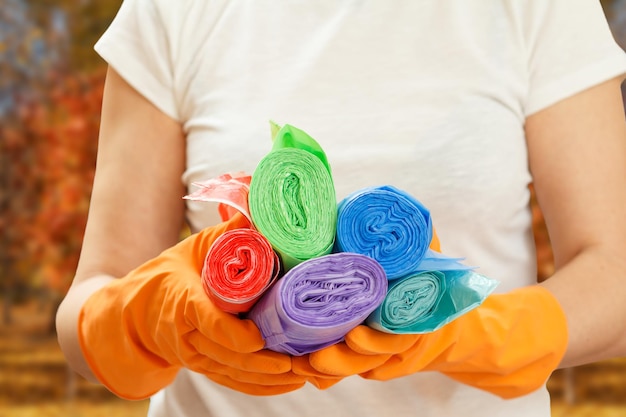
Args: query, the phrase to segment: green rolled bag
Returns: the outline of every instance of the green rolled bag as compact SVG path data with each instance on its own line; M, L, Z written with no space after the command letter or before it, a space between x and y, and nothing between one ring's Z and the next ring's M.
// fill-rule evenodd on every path
M319 144L305 132L287 124L282 127L272 124L273 146L271 150L258 164L252 176L249 194L249 209L255 227L271 244L280 257L285 271L306 260L328 254L333 250L337 220L337 205L335 189L330 166L325 153Z

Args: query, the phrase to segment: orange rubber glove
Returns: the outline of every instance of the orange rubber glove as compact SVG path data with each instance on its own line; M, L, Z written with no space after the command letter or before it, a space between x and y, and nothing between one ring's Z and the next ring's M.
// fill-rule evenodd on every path
M319 389L324 390L334 385L347 376L354 375L373 369L382 365L394 355L390 354L377 354L373 353L369 354L359 354L351 350L346 344L342 342L320 351L300 356L292 356L292 362L293 372L298 375L305 377L307 381Z
M85 358L96 377L111 391L124 399L145 399L172 382L181 366L203 374L216 382L242 392L255 395L271 395L292 391L304 385L306 379L292 373L290 356L263 349L264 343L261 333L252 321L241 319L216 307L210 300L202 287L201 272L205 256L213 241L225 231L250 226L245 217L238 215L229 221L191 236L91 295L82 307L79 319L79 340Z
M495 294L488 297L483 304L434 332L420 335L403 335L383 333L365 326L358 326L347 335L345 342L308 355L309 366L294 361L294 371L305 375L310 380L359 374L366 379L387 380L422 371L438 371L460 382L492 393L506 399L526 395L542 386L559 364L566 350L568 336L566 318L557 300L546 288L536 285L503 294ZM376 361L385 362L377 365Z

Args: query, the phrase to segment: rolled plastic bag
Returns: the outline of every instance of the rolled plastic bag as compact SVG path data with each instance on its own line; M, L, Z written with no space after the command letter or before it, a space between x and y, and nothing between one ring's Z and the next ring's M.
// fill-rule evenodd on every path
M204 289L215 305L224 311L236 314L247 312L277 278L280 271L280 262L277 255L265 237L255 230L247 228L229 230L217 238L209 249L205 259L201 276Z
M410 333L415 334L426 333L434 331L481 304L484 300L497 286L498 281L486 277L466 268L458 270L438 271L419 271L397 280L390 281L387 294L383 301L366 320L366 324L375 329L388 333L406 334Z
M335 190L330 168L325 153L317 142L306 133L290 125L286 125L276 131L272 150L259 163L254 171L250 185L249 200L250 213L255 227L268 239L281 258L284 268L288 270L303 261L330 253L333 247L336 229L337 209Z
M411 195L392 186L387 185L361 189L347 196L338 204L336 246L335 251L360 253L376 259L383 267L390 280L400 278L417 269L427 253L433 236L433 228L429 210Z
M265 340L267 349L298 356L315 351L341 341L347 332L363 322L382 301L386 294L388 286L388 281L382 266L372 258L363 255L351 253L335 253L304 261L296 266L279 279L261 298L247 315L259 328Z

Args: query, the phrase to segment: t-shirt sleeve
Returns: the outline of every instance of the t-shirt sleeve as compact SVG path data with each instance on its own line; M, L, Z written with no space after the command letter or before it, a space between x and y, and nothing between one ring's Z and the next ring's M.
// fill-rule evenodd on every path
M177 3L171 0L160 2L152 0L124 0L114 20L94 46L95 51L123 78L142 95L163 112L176 120L180 120L175 91L172 61L172 43L173 17Z
M626 73L626 53L618 45L612 35L599 0L530 0L521 3L530 4L524 26L524 34L528 57L529 90L525 106L525 114L529 115L597 84Z

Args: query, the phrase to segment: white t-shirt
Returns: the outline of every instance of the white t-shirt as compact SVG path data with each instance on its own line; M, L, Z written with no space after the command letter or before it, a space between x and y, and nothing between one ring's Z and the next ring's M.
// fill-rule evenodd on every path
M524 132L525 117L560 100L626 71L626 56L612 38L598 0L457 1L425 0L178 0L125 0L113 23L96 45L97 52L143 95L166 114L183 123L187 138L187 168L182 179L187 185L228 172L244 170L252 174L258 162L271 148L269 120L293 125L308 132L325 150L332 168L338 199L364 186L391 184L410 193L429 208L445 253L466 258L468 264L479 266L479 272L502 281L497 290L502 292L535 282L536 276L528 185L530 181ZM292 393L268 397L248 396L215 384L200 375L182 370L174 383L151 399L150 417L235 416L343 417L352 416L548 416L551 408L545 388L522 398L509 401L458 383L436 373L423 373L387 382L349 378L323 392L309 386ZM189 202L187 213L193 231L218 221L214 208L206 203Z

